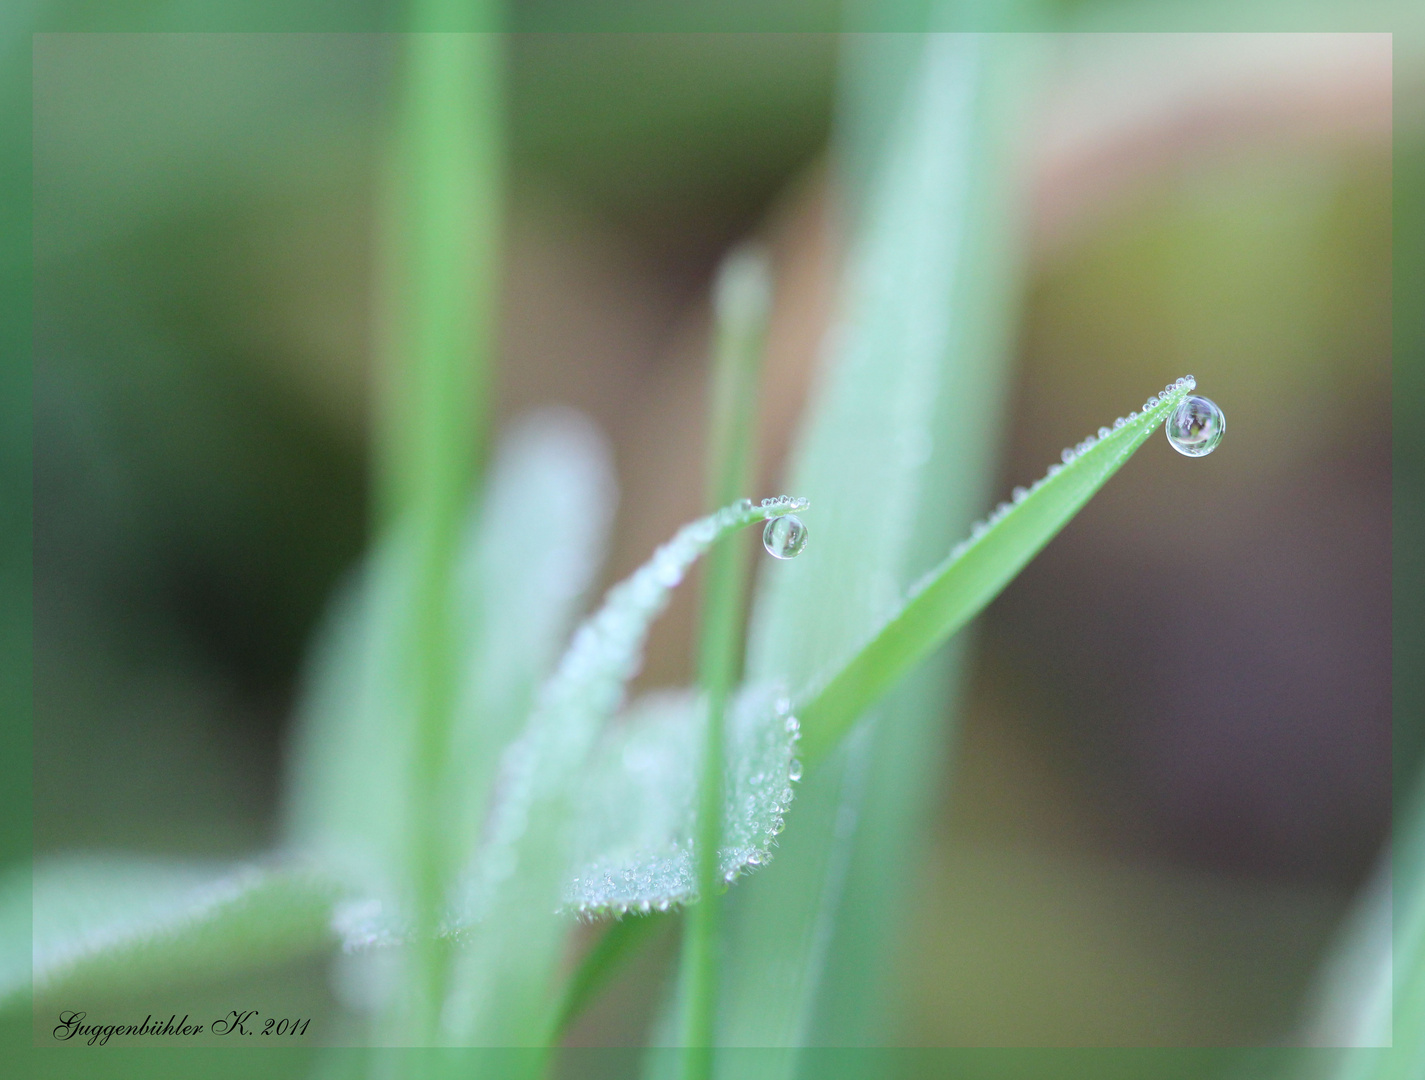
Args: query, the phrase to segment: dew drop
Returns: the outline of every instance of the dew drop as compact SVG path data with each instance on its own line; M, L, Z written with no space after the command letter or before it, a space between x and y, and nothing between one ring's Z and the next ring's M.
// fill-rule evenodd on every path
M776 817L773 822L770 830L773 835L778 835L784 831L785 825L784 820L780 817Z
M651 909L651 903L646 899L639 903L639 911L643 914L648 914Z
M793 758L790 763L788 775L791 781L800 781L803 774L803 767L800 760Z
M788 514L774 518L768 521L763 534L764 547L773 557L785 560L797 557L805 547L808 534L807 528L796 516Z
M1127 423L1126 418L1120 417L1115 420L1115 422L1113 426L1115 430L1120 429Z
M1011 495L1014 503L1021 503L1029 496L1029 490L1022 486L1016 486L1012 491Z
M1168 440L1175 450L1189 457L1200 457L1211 453L1217 446L1225 432L1225 417L1221 409L1213 402L1205 397L1191 396L1180 403L1169 418L1165 427Z
M670 902L667 898L658 900L656 907L658 911L665 912L669 910L670 906Z
M735 870L729 870L724 875L724 881L728 883L733 882L737 875Z
M774 703L775 712L780 716L784 716L790 712L791 706L791 702L789 698L785 696L779 696ZM789 724L788 730L792 729Z
M1110 429L1106 426L1098 428L1097 437L1099 439L1107 438L1110 434Z
M734 508L736 512L740 514L745 513L753 509L753 504L752 499L744 498L737 500L734 504Z
M1074 448L1066 448L1061 451L1061 461L1066 465L1072 462L1078 454Z
M758 852L754 850L747 857L747 864L755 866L760 865L762 861L762 855Z
M794 716L788 716L785 722L785 730L792 735L797 735L799 732L799 720Z

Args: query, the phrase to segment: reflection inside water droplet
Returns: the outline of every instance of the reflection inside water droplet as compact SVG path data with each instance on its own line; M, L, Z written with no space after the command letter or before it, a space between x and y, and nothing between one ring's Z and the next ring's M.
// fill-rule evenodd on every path
M1225 417L1221 409L1213 402L1205 397L1192 396L1185 399L1174 411L1165 425L1166 434L1169 442L1178 452L1191 457L1205 456L1215 449L1225 432Z
M764 546L769 554L779 559L791 559L797 557L805 546L808 534L806 527L796 516L789 514L770 519L765 527L763 537Z

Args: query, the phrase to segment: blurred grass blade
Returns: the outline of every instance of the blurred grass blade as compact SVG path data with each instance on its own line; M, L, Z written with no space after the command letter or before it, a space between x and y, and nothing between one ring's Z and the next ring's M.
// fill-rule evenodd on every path
M749 553L746 540L731 537L710 552L701 590L697 675L704 702L701 772L695 785L698 795L694 851L697 906L688 913L682 944L682 1043L687 1049L683 1080L705 1080L711 1073L711 1039L715 1015L720 947L720 879L730 869L722 864L723 828L726 820L723 768L737 768L737 759L724 766L724 708L740 672L743 638L745 576ZM709 508L725 505L750 486L754 461L757 393L771 304L771 276L765 255L754 249L741 249L724 260L714 287L713 305L716 318L707 458ZM771 764L758 775L771 776Z
M624 964L661 933L670 930L674 923L672 915L655 913L621 919L610 925L580 962L578 967L567 983L549 1035L545 1042L555 1046L583 1011Z
M812 763L828 754L860 714L930 652L979 613L1155 431L1190 392L1194 383L1184 378L1132 420L1101 438L1088 436L1089 446L1065 465L1055 466L1016 504L1002 504L983 531L958 547L912 589L910 596L843 668L810 694L797 709L804 726L803 752Z
M1326 998L1307 1037L1316 1045L1343 1045L1357 1048L1342 1050L1330 1071L1312 1066L1302 1071L1303 1080L1416 1080L1425 1074L1425 778L1422 774L1407 810L1398 819L1389 857L1394 869L1383 889L1364 897L1365 908L1348 924L1337 954L1323 971L1333 980L1322 987Z
M645 913L690 901L702 894L693 856L698 781L704 752L705 700L689 694L665 693L640 699L594 753L576 802L575 878L565 902L581 913L622 915L629 911ZM767 863L792 797L796 733L788 724L785 700L778 686L746 687L729 702L723 756L721 841L715 868L720 884Z
M209 978L286 960L333 945L332 913L343 892L333 880L309 868L274 864L225 865L109 855L69 857L40 863L34 868L32 892L27 875L15 877L0 898L0 925L18 925L12 914L33 904L33 986L36 998L97 992L138 991L181 979ZM0 1002L14 1000L30 988L30 963L17 970L9 960L0 974Z
M1025 47L1017 35L904 35L848 37L841 137L838 158L856 194L839 321L790 477L817 503L817 541L785 573L765 574L751 624L748 678L785 677L799 699L843 667L894 610L909 584L941 558L985 503L1005 393L1005 361L1017 249L1010 227L1018 186L1011 168L1024 91ZM944 746L944 724L956 670L949 655L910 674L803 784L773 872L755 876L729 897L720 1045L763 1046L864 1043L885 1037L888 970ZM758 1076L790 1076L802 1066L795 1054L758 1058Z
M505 746L518 734L539 686L552 669L602 565L616 498L612 452L591 421L571 409L542 409L516 422L505 436L487 485L482 512L463 545L455 576L459 685L443 802L448 826L446 863L453 869L463 866L475 848L489 804L496 765Z
M735 529L804 508L803 500L768 500L759 507L746 500L683 527L651 560L610 590L601 609L578 628L557 669L541 689L527 725L501 759L497 796L481 848L455 899L454 926L462 945L442 1022L445 1039L469 1045L537 1046L546 1038L557 1006L553 977L567 925L557 912L570 867L570 792L604 725L620 705L627 684L640 665L648 629L695 561L715 542Z
M402 891L410 895L416 934L394 1025L409 1042L425 1043L435 1038L448 970L448 950L436 933L451 882L444 802L458 689L458 661L452 584L461 524L484 450L497 289L501 152L500 127L503 36L486 33L415 32L402 35L404 59L388 180L379 278L382 288L382 369L374 501L382 525L403 535L404 557L391 568L398 578L394 649L399 681L409 689L411 728L403 817L409 829ZM449 0L411 0L409 26L429 31L471 14L471 4ZM473 13L480 24L493 25L493 4L480 2Z
M495 760L526 717L536 684L548 673L601 560L614 498L610 453L591 423L569 410L550 410L520 419L501 441L480 514L469 514L454 576L454 619L459 686L442 808L447 824L444 859L458 866L472 854L489 797ZM412 704L400 685L395 650L403 538L397 535L381 548L333 605L312 656L292 758L288 842L333 864L351 881L409 919L409 901L400 888L409 824L405 787L412 752Z

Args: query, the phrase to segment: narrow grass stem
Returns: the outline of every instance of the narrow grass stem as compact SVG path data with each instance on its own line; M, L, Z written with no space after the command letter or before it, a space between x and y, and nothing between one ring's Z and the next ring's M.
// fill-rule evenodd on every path
M412 959L407 1036L424 1044L435 1040L445 977L446 949L436 932L449 877L440 800L454 699L455 667L451 579L459 531L483 447L496 263L498 180L498 37L488 34L412 33L404 38L403 75L387 182L381 275L383 294L383 390L378 438L376 503L382 529L401 528L412 540L401 663L410 689L415 733L409 788L411 831L410 886L417 934ZM440 26L456 10L449 0L417 0L411 11L412 27Z
M718 974L720 900L718 861L722 826L724 770L724 708L739 671L748 547L745 538L730 535L710 551L703 579L698 647L698 679L707 709L696 838L696 867L699 901L690 908L685 925L681 975L683 1011L681 1019L682 1071L683 1080L704 1080L711 1075ZM708 448L708 503L711 508L728 504L749 486L758 383L766 334L770 289L765 259L758 253L743 250L729 257L718 274L714 298L716 323Z

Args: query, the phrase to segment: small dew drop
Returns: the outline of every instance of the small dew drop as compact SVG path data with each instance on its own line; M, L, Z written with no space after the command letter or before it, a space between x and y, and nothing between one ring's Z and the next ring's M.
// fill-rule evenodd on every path
M1061 461L1066 465L1072 462L1078 454L1074 448L1066 448L1061 451Z
M751 499L745 498L736 501L734 505L735 510L739 513L745 513L753 509L753 503Z
M794 716L788 716L785 722L785 730L790 734L795 735L799 733L799 720Z
M724 880L726 883L730 883L734 881L736 877L736 870L729 870L724 875Z
M1176 451L1190 457L1206 456L1216 448L1225 432L1225 415L1215 403L1205 397L1191 396L1180 403L1169 418L1165 427L1168 440Z
M1047 471L1047 476L1052 478L1062 471L1063 465L1055 463L1050 465Z
M658 911L665 912L669 910L670 906L670 901L667 899L660 899L656 906Z
M791 781L800 781L803 774L803 768L801 760L793 758L790 763L788 775Z
M1024 501L1029 495L1029 490L1022 486L1016 486L1013 490L1011 494L1013 502L1017 504Z
M1098 428L1097 437L1099 439L1107 438L1110 434L1110 429L1106 426Z
M1115 430L1120 429L1127 423L1126 419L1122 417L1118 417L1115 421L1113 426Z
M1155 407L1159 404L1159 399L1156 395L1149 398L1145 403L1144 407L1145 411L1149 410Z
M640 903L639 908L641 914L648 914L651 909L651 902L645 899Z
M791 706L791 700L786 696L779 696L774 703L774 709L777 715L784 716L790 712Z
M760 865L762 861L762 857L760 853L754 850L755 851L750 852L746 860L749 865L755 866Z
M796 516L788 514L769 520L764 530L763 537L764 546L769 554L776 558L784 560L797 557L805 547L808 534L807 528Z
M777 817L773 822L770 830L773 835L779 835L784 831L785 825L784 821L781 817Z

